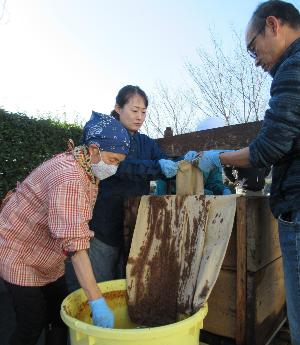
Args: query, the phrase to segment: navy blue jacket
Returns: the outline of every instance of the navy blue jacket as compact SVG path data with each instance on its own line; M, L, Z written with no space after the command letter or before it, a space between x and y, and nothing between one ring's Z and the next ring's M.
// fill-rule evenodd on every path
M271 209L275 217L287 212L300 209L300 38L291 44L277 64L271 69L270 73L273 78L270 92L269 109L266 111L262 128L257 137L251 143L249 147L250 153L250 161L253 166L260 167L265 167L273 165L271 194L270 197L270 203Z
M109 245L118 247L122 245L123 239L123 227L124 215L123 208L124 200L129 197L145 195L149 194L150 188L150 181L165 177L163 176L158 160L168 158L160 149L157 143L146 135L137 132L133 135L130 135L131 140L129 153L124 161L120 163L117 173L111 177L99 182L99 191L93 213L93 217L90 223L90 227L95 233L96 238Z

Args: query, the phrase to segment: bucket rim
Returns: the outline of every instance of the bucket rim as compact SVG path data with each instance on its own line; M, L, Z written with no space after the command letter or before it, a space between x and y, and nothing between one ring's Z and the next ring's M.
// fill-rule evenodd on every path
M110 328L104 328L87 323L74 318L67 314L64 308L64 304L66 300L70 298L73 294L75 295L82 289L78 289L70 294L64 299L62 303L60 312L62 320L66 323L67 326L74 330L79 331L86 335L97 336L98 338L101 333L101 337L106 338L116 337L116 333L117 334L123 337L144 337L146 333L152 332L151 335L155 336L155 337L162 333L165 333L166 329L170 330L173 329L172 332L180 332L183 328L187 328L189 324L192 326L200 322L202 323L208 311L208 306L206 302L198 311L191 316L183 320L175 322L174 323L162 326L130 329ZM120 286L126 289L126 279L118 279L120 280L107 281L102 283L98 283L100 289L106 285L111 284L119 286L117 289L110 291L115 291L120 290ZM202 328L202 326L198 329Z

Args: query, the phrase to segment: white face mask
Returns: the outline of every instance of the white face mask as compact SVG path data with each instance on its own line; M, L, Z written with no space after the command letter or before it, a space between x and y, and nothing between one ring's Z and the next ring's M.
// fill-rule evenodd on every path
M101 152L99 151L101 159L101 161L100 162L96 164L92 164L92 170L93 174L100 180L103 180L113 175L117 172L118 167L117 165L113 165L107 164L103 161L101 154Z

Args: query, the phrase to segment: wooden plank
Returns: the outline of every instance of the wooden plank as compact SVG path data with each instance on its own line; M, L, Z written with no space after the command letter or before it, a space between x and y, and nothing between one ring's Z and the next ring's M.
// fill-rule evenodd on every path
M278 326L283 322L286 317L284 295L284 285L281 258L279 258L262 269L258 272L251 272L247 273L247 303L245 308L247 312L246 321L246 336L243 344L252 345L264 345L274 334L278 330ZM203 330L211 333L217 336L235 339L237 345L237 333L238 321L236 299L237 301L237 292L236 288L237 274L236 270L230 270L222 269L215 286L208 300L208 313L204 321L204 325Z
M246 246L247 244L246 240L247 236L246 219L246 197L241 197L237 200L236 219L236 225L237 247L237 262L236 299L236 344L241 345L245 344L246 338L246 317L247 285L247 250Z
M255 317L254 321L255 333L251 335L252 342L254 338L257 345L264 345L272 336L280 324L286 317L285 306L284 276L282 262L282 258L279 258L254 274L249 275L249 279L254 279L255 299L253 302L255 307ZM249 343L250 345L250 338Z
M189 162L185 161L181 161L178 165L178 171L176 177L176 195L204 195L204 189L203 174L198 168L194 166Z
M232 232L227 249L224 259L222 267L224 269L228 269L232 270L232 269L236 270L237 256L237 245L236 226L236 216L235 219L233 227Z
M268 198L263 196L258 196L254 197L247 197L247 271L255 272L282 256L281 253L279 241L278 228L277 222L270 210Z
M256 122L234 125L217 128L189 133L157 139L158 144L164 152L170 156L180 156L191 150L229 149L239 149L248 146L251 141L256 137L262 125L262 121L256 121Z
M236 271L221 269L220 273L210 296L208 300L208 313L204 321L204 325L203 329L208 332L220 336L234 339L236 331Z
M127 199L124 203L124 228L123 232L124 238L124 264L126 265L130 250L131 243L135 226L139 206L141 198L139 195L138 197L134 197Z
M273 216L270 210L268 197L263 196L247 197L246 196L247 204L247 246L247 271L251 272L255 272L259 270L281 256L281 253L278 234L278 227L276 219ZM236 225L236 220L235 222L230 240L222 267L225 269L236 269L237 258Z

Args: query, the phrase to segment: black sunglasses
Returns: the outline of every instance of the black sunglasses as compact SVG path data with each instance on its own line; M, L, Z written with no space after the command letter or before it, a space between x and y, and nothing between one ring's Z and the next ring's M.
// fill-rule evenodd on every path
M253 45L258 36L260 35L265 28L265 21L264 24L254 37L252 39L247 46L247 51L252 58L255 59L257 58L257 54L255 50L255 49L252 48Z

